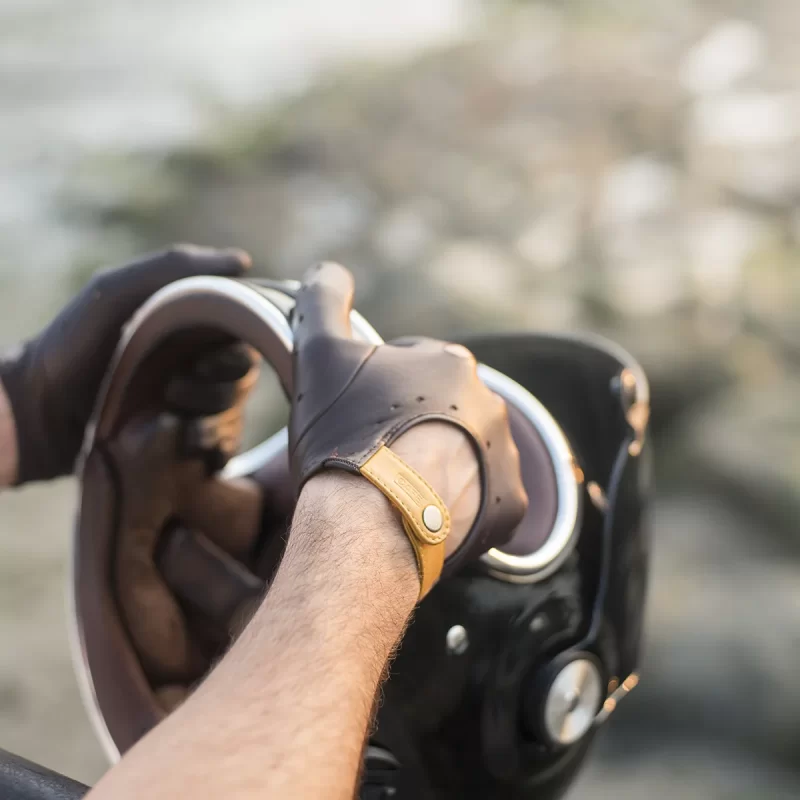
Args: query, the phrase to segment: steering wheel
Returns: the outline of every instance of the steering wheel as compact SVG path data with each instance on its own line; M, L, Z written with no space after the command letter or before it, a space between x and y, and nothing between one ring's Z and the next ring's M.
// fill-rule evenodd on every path
M228 391L201 401L174 380L200 355L245 342L274 372L288 398L292 392L292 332L289 324L298 283L195 277L171 284L154 295L129 322L110 368L88 430L80 465L81 491L73 554L73 655L87 708L107 755L114 761L183 700L244 624L278 566L293 507L285 428L245 454L239 454L244 403L255 376L252 358L234 358L225 366ZM422 694L411 703L401 680L390 679L376 737L366 756L383 773L393 773L399 760L420 785L429 769L417 761L402 732L407 710L424 708L424 729L466 707L476 730L473 747L493 751L478 728L500 731L493 742L513 739L523 709L535 718L512 766L495 759L494 780L508 780L508 771L553 772L555 764L568 764L570 775L582 759L612 675L600 648L568 648L586 628L575 549L585 521L599 531L601 515L574 450L552 413L520 383L482 363L478 373L486 385L506 401L530 506L507 547L488 551L458 574L444 579L421 604L400 656L445 680L418 681ZM485 660L497 657L497 631L512 625L506 659L513 667L513 688L502 697L471 708L469 661L455 659L465 648L464 627L454 621L478 614L484 650L472 649ZM630 424L613 409L622 407L616 393L602 410L615 421L608 429L609 454L628 447ZM378 345L382 338L358 312L351 312L353 336ZM620 359L603 354L603 373L620 374ZM430 652L432 637L443 645ZM575 696L575 681L585 688Z

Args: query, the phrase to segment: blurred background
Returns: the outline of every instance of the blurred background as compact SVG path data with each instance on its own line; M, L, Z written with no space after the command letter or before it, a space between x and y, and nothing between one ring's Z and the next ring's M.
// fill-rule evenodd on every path
M610 720L572 796L583 798L787 798L800 796L800 687L795 678L800 650L800 328L795 310L800 307L800 18L795 0L557 0L545 1L416 0L379 4L358 0L157 0L129 4L107 0L0 0L0 345L36 332L95 269L176 240L248 248L261 275L296 277L317 258L339 259L356 272L359 308L386 337L414 331L448 337L469 330L594 330L620 341L644 364L653 384L658 491L654 514L654 559L643 682ZM106 767L79 700L67 649L65 590L75 485L65 481L4 495L0 504L0 745L91 783Z

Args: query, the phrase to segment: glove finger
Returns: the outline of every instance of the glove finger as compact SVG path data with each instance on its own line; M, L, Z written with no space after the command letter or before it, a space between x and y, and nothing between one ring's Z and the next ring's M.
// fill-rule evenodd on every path
M211 382L236 381L244 377L252 367L255 362L254 350L242 342L235 343L213 349L197 357L188 369L187 374L199 380Z
M146 256L125 266L97 273L88 287L78 298L83 305L80 313L72 315L75 325L83 324L85 314L91 314L106 331L109 348L113 349L119 331L109 329L121 327L153 293L173 282L184 278L206 275L232 278L242 276L251 266L250 256L240 250L219 250L188 245L174 247L162 252Z
M244 562L253 552L260 534L262 514L262 490L256 482L247 478L227 479L212 477L200 484L190 483L182 487L177 509L179 518L188 526L205 534L213 543Z
M121 269L109 271L108 276L118 276L118 282L120 286L126 285L146 298L150 294L163 286L180 279L201 275L208 275L233 278L242 276L249 270L252 264L250 256L242 250L233 248L223 250L187 244L174 246L163 251L145 256Z
M159 551L157 559L159 570L172 591L182 602L201 615L205 622L216 629L217 637L224 641L241 629L242 618L249 615L264 594L265 583L250 572L239 562L200 533L183 527L178 527L169 533Z
M150 679L160 682L166 682L194 680L201 676L207 667L204 657L191 635L183 612L154 562L158 532L148 528L128 529L118 542L115 575L115 588L126 627L143 668Z
M214 415L225 411L244 398L258 375L257 358L253 350L241 342L209 350L191 362L188 368L171 377L165 389L165 401L169 409L179 414L192 415Z
M168 415L160 415L154 418L143 417L132 420L109 446L121 489L115 559L115 589L125 623L147 676L160 681L186 680L198 678L206 667L203 657L190 637L183 614L155 567L154 554L162 530L174 512L179 473L187 471L197 475L202 465L188 463L176 470L173 466L180 427L176 419Z
M211 382L199 381L191 377L179 375L171 378L165 390L165 401L167 409L177 414L193 417L198 416L202 417L220 414L233 406L236 400L238 384L234 382Z
M354 286L352 274L341 265L331 262L325 262L310 269L304 277L303 285L298 292L296 304L292 318L295 340L295 348L299 350L310 340L316 337L334 337L342 339L351 339L350 313L352 309Z

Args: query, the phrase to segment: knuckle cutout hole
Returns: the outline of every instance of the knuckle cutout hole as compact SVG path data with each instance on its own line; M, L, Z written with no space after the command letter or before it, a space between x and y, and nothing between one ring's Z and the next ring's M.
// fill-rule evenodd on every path
M453 411L458 411L458 406L453 404L452 404L448 407Z
M498 495L495 499L495 503L498 504L501 502L501 499Z
M425 401L423 400L425 400L424 396L418 396L416 399L416 401L420 403Z
M390 410L394 411L400 408L400 405L398 404L393 404L390 406Z

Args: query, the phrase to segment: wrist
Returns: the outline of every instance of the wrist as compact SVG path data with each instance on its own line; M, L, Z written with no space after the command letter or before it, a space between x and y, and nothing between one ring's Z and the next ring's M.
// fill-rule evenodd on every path
M378 488L365 478L332 468L316 475L306 483L299 498L286 555L284 575L291 575L323 604L332 602L331 593L337 594L338 602L354 604L361 609L354 617L358 625L362 621L372 624L373 617L392 621L386 629L399 635L419 598L420 574L413 548L403 527L401 514ZM445 547L448 555L456 550L471 527L480 503L479 466L470 442L457 427L442 422L428 422L412 428L397 439L389 448L427 480L449 508L453 525Z
M324 553L333 547L346 557L343 569L356 575L364 581L385 583L387 589L399 588L418 581L414 553L403 529L401 516L379 489L362 477L339 470L328 470L312 478L303 489L298 504L295 519L308 520L316 528L323 528L314 546Z
M17 435L14 417L10 402L4 386L0 379L0 487L13 485L17 481L18 467L18 452Z
M302 564L308 579L312 580L318 572L325 577L313 590L325 598L331 592L362 609L357 616L366 619L376 616L393 618L390 628L402 630L418 598L420 585L415 555L404 530L400 514L380 491L364 478L338 470L328 470L314 477L305 485L298 501L286 556ZM335 581L329 577L335 570Z

